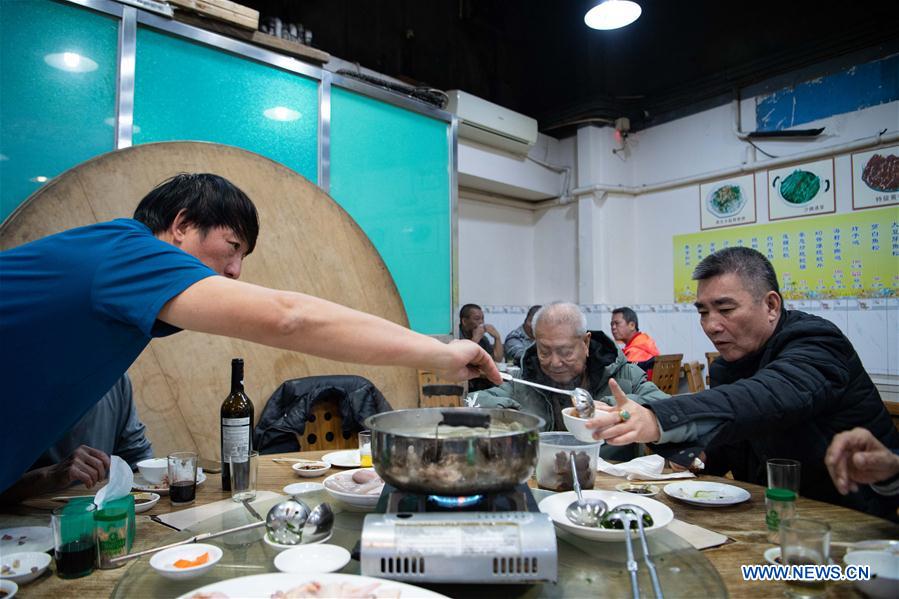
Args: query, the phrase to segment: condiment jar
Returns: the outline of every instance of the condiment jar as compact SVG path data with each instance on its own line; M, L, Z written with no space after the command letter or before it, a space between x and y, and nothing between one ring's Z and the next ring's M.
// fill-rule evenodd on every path
M779 534L780 523L784 520L792 518L795 512L796 493L788 489L780 488L770 488L766 490L765 498L766 508L766 522L768 533L768 540L772 543L780 543Z
M94 518L97 554L97 566L101 569L117 568L126 562L112 563L110 559L125 555L130 551L135 535L135 525L134 496L129 495L106 503L103 509L94 512Z

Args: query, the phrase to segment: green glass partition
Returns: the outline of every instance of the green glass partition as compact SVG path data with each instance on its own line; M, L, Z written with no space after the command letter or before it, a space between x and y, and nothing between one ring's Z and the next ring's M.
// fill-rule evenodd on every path
M331 99L331 194L360 225L378 250L396 282L413 329L428 334L451 334L450 156L447 133L449 124L342 89L334 86Z
M135 82L134 144L178 140L207 141L236 146L266 156L283 164L317 183L318 81L189 41L141 27L138 29Z
M97 155L114 149L114 127L117 65L118 19L80 8L41 0L0 2L0 222L47 180L75 165Z

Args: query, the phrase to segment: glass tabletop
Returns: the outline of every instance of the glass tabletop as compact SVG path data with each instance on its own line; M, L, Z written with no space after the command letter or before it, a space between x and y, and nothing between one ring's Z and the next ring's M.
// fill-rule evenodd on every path
M631 596L630 581L626 567L625 544L590 541L557 529L558 553L558 582L529 585L503 585L501 593L508 597ZM139 596L176 597L211 583L236 577L277 572L272 562L279 551L263 542L264 528L260 528L205 541L220 547L224 554L220 562L208 572L194 579L175 581L161 577L149 565L149 556L142 557L123 574L113 593L113 597L129 598ZM712 564L697 550L676 534L663 529L648 537L651 553L658 572L663 592L669 596L727 596L724 583ZM335 523L332 537L327 542L352 551L360 537L365 513L351 511L333 500L323 491L300 496L311 508L321 502L330 502L335 513ZM185 539L200 533L218 531L256 521L243 506L235 503L234 509L203 521L189 530L174 532L167 542ZM418 585L451 597L473 597L495 595L498 590L495 585L424 585ZM652 587L638 541L635 545L640 588L644 596L652 596ZM287 497L281 497L252 503L263 516L272 506ZM360 574L360 563L352 559L339 573ZM551 492L534 489L535 498L538 502Z

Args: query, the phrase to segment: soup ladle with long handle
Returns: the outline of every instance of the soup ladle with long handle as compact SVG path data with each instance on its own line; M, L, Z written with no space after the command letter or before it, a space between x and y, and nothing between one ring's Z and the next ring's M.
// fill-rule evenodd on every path
M577 525L589 527L595 527L599 526L601 519L608 509L607 503L599 499L584 499L578 478L576 468L574 452L570 452L570 461L572 473L573 485L577 496L577 500L571 503L566 509L566 515L569 520Z
M594 406L592 394L585 389L579 387L572 390L568 390L544 385L523 379L512 377L510 374L501 372L500 375L503 380L517 383L552 392L571 396L579 416L583 418L589 418L593 416L594 412Z

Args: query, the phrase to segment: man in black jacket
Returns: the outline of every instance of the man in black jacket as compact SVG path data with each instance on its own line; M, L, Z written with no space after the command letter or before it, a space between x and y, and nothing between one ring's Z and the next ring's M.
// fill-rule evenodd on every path
M710 366L711 389L694 394L682 395L642 406L616 394L617 406L606 408L589 426L598 429L595 436L616 445L637 442L662 442L653 449L682 466L694 464L697 457L706 462L706 472L716 475L731 471L736 479L766 485L766 459L790 458L802 461L800 495L839 504L885 517L895 517L896 498L881 497L866 487L844 497L838 493L823 462L829 442L839 432L863 425L887 448L899 449L899 438L880 396L848 339L829 321L798 311L784 310L774 269L762 254L744 247L725 248L705 258L694 271L693 278L699 281L696 304L703 329L722 356Z

